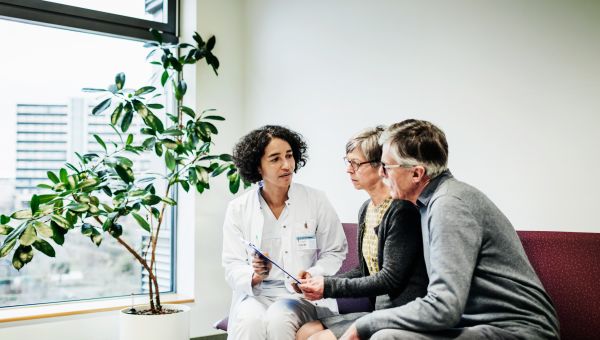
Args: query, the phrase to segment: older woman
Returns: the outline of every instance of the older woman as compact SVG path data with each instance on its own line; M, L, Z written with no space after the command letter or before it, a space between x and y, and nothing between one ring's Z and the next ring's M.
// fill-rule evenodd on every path
M286 273L255 254L242 240L253 243L286 271L304 278L323 275L332 275L338 271L347 252L347 244L340 221L332 206L322 192L292 181L294 173L306 164L306 144L300 134L280 126L264 126L242 137L233 150L234 161L243 179L260 185L235 199L229 205L225 216L222 260L227 281L233 290L228 329L230 339L293 339L299 327L306 322L325 316L337 314L337 305L334 300L321 300L312 302L294 293Z
M425 295L428 282L423 256L419 209L411 202L404 200L392 200L389 189L383 182L378 173L382 150L377 141L384 130L382 126L365 130L351 138L346 146L346 156L347 172L354 187L366 191L370 198L361 207L359 213L358 255L361 260L358 267L344 274L329 277L315 276L306 280L299 286L309 300L338 297L370 297L376 309L381 309L400 306ZM297 339L338 339L355 320L369 313L351 313L323 318L306 324L297 332Z

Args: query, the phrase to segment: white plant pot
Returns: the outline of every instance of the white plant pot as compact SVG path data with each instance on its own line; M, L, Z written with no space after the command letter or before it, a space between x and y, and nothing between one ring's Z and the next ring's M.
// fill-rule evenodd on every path
M119 340L189 340L190 320L190 306L174 304L164 304L162 308L175 309L180 310L180 312L171 314L151 315L138 315L125 313L131 308L126 308L120 311L119 320ZM134 307L138 310L150 309L148 305L142 305Z

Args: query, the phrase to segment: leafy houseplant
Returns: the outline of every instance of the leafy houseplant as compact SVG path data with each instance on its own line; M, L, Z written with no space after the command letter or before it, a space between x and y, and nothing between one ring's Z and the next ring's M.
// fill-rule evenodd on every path
M129 252L148 274L149 302L149 314L169 313L161 305L156 267L156 254L157 242L167 207L177 205L172 193L178 185L186 191L193 187L200 193L210 188L209 178L226 172L231 193L237 192L240 185L240 178L229 154L211 154L212 138L219 132L213 122L225 120L220 116L211 114L212 109L199 112L182 104L187 88L183 75L183 68L204 59L218 76L219 61L212 53L216 41L214 35L205 42L197 32L193 36L194 44L183 43L171 44L164 43L160 32L152 30L155 40L143 45L151 49L147 59L159 68L160 87L146 86L136 89L125 88L125 73L116 74L115 82L106 89L87 88L82 90L98 93L102 96L99 104L91 112L96 115L106 111L111 112L109 124L119 136L121 142L107 142L97 135L93 135L103 151L98 153L77 154L78 164L68 163L56 173L48 171L49 183L37 185L47 191L43 194L34 194L30 200L30 208L0 216L0 235L7 235L0 246L0 258L13 253L12 264L18 271L31 261L36 251L51 257L55 257L55 250L49 241L62 246L65 241L65 233L77 229L99 247L106 232ZM121 221L130 215L149 236L149 244L138 251L124 240ZM138 174L134 170L137 164L128 157L149 153L166 166L165 175ZM133 134L127 132L135 118L140 120L142 140L135 141ZM163 101L172 94L176 99L171 112ZM165 110L167 119L164 123L152 110ZM166 187L163 192L157 192L158 181L164 181Z

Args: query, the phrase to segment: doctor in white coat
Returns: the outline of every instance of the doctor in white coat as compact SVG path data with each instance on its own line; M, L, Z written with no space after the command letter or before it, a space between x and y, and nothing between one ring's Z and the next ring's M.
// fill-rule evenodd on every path
M265 126L251 132L240 140L234 148L233 157L242 177L247 181L260 184L229 203L225 216L222 261L225 270L226 280L233 290L228 329L229 339L294 339L296 331L306 322L337 313L337 302L331 299L308 302L290 286L291 280L284 272L257 256L242 240L253 243L289 273L304 278L323 275L333 275L339 270L347 252L347 243L339 218L322 191L292 182L293 174L306 163L306 144L300 134L280 126Z

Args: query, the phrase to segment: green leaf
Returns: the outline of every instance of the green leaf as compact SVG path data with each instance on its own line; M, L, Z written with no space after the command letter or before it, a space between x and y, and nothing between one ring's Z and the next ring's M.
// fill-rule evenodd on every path
M131 168L128 167L124 167L124 166L120 164L116 164L114 168L121 179L127 183L132 183L134 180L134 174Z
M172 206L176 205L177 203L177 202L169 197L165 197L161 198L163 202L164 202Z
M0 248L0 258L5 257L13 249L16 244L17 239L12 239L7 242L5 241Z
M133 142L134 138L133 134L129 134L126 141L126 145L131 145Z
M111 98L107 98L101 102L95 107L93 108L92 113L94 115L98 114L106 110L111 104Z
M15 252L13 256L12 264L15 269L20 270L23 266L31 261L33 257L33 248L30 246L26 246L20 245Z
M81 233L85 236L91 236L93 232L94 228L91 224L87 223L83 223L81 227Z
M60 227L55 223L51 221L50 225L52 229L53 233L53 234L52 238L55 243L59 245L63 245L64 243L64 236L68 230Z
M72 203L68 205L67 206L66 208L72 211L77 212L79 213L88 211L90 207L88 204L82 203Z
M142 142L142 146L147 150L149 150L153 149L156 142L156 138L154 137L149 137Z
M133 167L134 164L133 161L128 158L121 156L115 156L116 161L117 159L118 164L122 165L124 167L129 168Z
M216 126L211 123L207 122L200 122L199 127L207 134L211 134L209 133L216 134L218 133Z
M72 225L69 220L62 216L53 214L53 215L50 216L51 220L64 229L71 229L72 227Z
M134 95L137 96L145 94L150 93L156 90L156 88L152 86L145 86L135 91Z
M129 110L128 112L126 109L126 112L121 123L121 128L123 132L126 132L130 126L133 119L133 112Z
M59 178L51 171L48 171L47 173L47 177L55 184L60 182Z
M54 233L51 227L48 225L40 221L34 221L33 224L38 234L42 235L44 237L48 237L48 238L52 237Z
M20 245L24 246L28 246L32 244L36 240L37 236L37 233L34 227L30 223L25 229L21 235L20 234L19 241Z
M164 70L164 71L161 76L161 85L164 87L166 83L170 77L170 76L167 70Z
M214 48L216 41L216 40L215 36L212 36L207 40L206 45L206 50L210 51Z
M167 168L171 171L174 171L176 168L176 163L175 159L170 150L166 150L165 155L165 160Z
M34 248L43 253L49 257L55 257L55 251L53 247L47 242L43 240L39 239L32 244Z
M162 143L158 142L156 142L155 145L155 152L158 157L162 156L163 152Z
M199 182L207 182L209 181L208 170L205 168L201 166L196 166L195 169L197 173Z
M10 217L2 214L1 216L0 214L0 224L6 224L10 222Z
M183 112L192 118L195 118L195 114L194 110L186 106L182 106L181 108L182 112Z
M124 107L123 103L119 103L119 104L115 109L111 115L111 124L116 126L120 117Z
M126 77L125 73L121 72L115 76L115 84L118 90L121 90L124 86Z
M176 127L173 127L166 130L161 134L165 135L176 136L180 136L184 135L184 132L183 132Z
M219 154L219 159L223 161L230 162L234 161L233 160L232 156L229 154L221 154L220 156Z
M154 103L146 105L150 108L155 109L162 109L165 107L162 104L158 103Z
M98 247L101 243L103 238L102 237L101 233L95 228L92 228L92 233L90 236L91 241Z
M100 137L96 134L93 135L93 136L100 146L106 151L107 151L107 148L105 143L102 139L101 137Z
M38 195L38 199L40 204L45 204L51 201L57 197L59 196L55 194L41 194L43 195Z
M239 174L236 173L228 177L229 179L229 188L231 193L237 193L239 189L240 183L240 179Z
M212 177L215 177L219 175L223 172L229 168L229 164L224 163L224 164L219 165L211 174Z
M194 168L190 168L188 171L188 179L191 184L194 185L198 182L198 177L196 173L196 169Z
M150 206L158 204L161 200L161 199L159 196L155 195L149 195L142 198L142 203L145 205Z
M187 181L184 180L179 182L183 189L187 192L189 191L190 185Z
M0 224L0 235L7 235L13 231L15 229L10 226L2 224Z
M182 99L185 94L187 90L187 85L186 83L183 79L179 81L175 87L175 94L177 99L180 100Z
M11 218L19 220L24 220L32 218L32 214L31 210L27 209L23 210L21 210L14 212L11 216Z
M143 229L149 232L151 232L150 229L150 225L143 217L138 214L134 212L132 212L132 215L134 218Z
M154 135L154 136L156 135L156 131L154 129L150 128L144 128L140 129L140 131L142 134L150 135Z
M91 88L82 88L82 91L85 92L109 92L109 91L105 89Z
M116 223L112 225L109 230L108 230L111 235L112 236L116 238L120 237L122 234L123 230L121 225Z
M207 119L220 121L224 121L225 119L224 117L216 115L211 115L203 117L203 119Z
M61 182L65 184L69 184L68 175L68 174L66 170L67 169L61 168L59 172L59 175Z
M39 204L40 204L38 196L34 194L31 198L30 205L32 213L33 214L35 214L39 209Z

